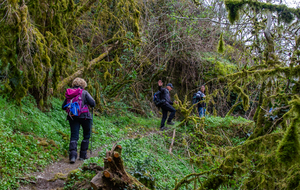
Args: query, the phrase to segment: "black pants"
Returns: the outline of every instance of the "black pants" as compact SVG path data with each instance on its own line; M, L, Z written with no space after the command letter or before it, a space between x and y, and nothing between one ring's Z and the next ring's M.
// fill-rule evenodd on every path
M82 126L83 130L83 136L84 140L88 140L90 137L91 121L93 120L81 118L77 118L73 117L73 121L71 118L69 121L70 126L71 130L71 141L78 141L79 139L79 135L80 125Z
M175 117L175 113L176 111L174 107L167 103L161 106L162 110L162 114L163 114L161 122L161 127L164 127L166 119L167 119L168 113L169 112L171 112L167 121L170 122L171 122L171 120Z
M69 159L71 159L73 157L77 158L77 142L79 139L79 135L80 125L82 126L83 130L83 139L81 143L80 156L80 158L86 159L87 157L87 152L89 144L89 140L91 131L91 124L92 120L91 119L77 118L73 117L73 121L71 118L69 121L70 126L71 130L71 135L69 149Z

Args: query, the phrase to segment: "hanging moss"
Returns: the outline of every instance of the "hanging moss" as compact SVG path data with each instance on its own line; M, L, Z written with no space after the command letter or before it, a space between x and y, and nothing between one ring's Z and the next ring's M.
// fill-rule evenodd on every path
M240 0L225 0L226 9L228 10L228 17L231 24L232 22L232 24L239 19L239 10L244 6L244 2Z
M289 104L292 105L292 109L284 115L294 114L294 117L292 121L292 122L288 128L283 139L280 143L278 147L277 154L279 161L286 164L297 162L297 164L300 160L300 154L299 149L300 147L298 133L298 127L300 123L300 97L298 96L294 96L293 100L290 101Z
M249 6L262 11L263 10L268 10L272 12L278 12L279 18L279 20L281 20L287 23L291 23L294 20L295 16L299 19L300 19L300 9L290 8L283 4L279 5L251 0L225 0L225 4L227 11L228 9L228 14L229 20L232 24L239 19L239 10L246 4L250 5Z
M297 127L299 126L300 120L300 119L294 119L290 126L288 128L285 135L278 148L277 155L279 159L279 161L288 165L290 165L290 163L299 162L299 147L300 149L299 143L299 139L297 131L298 131Z
M294 20L294 16L293 15L287 8L286 6L283 10L276 11L278 12L279 20L281 20L286 23L289 24Z
M219 115L217 113L217 110L214 108L216 107L213 107L213 115L215 116Z
M224 53L225 49L225 44L223 40L223 32L220 36L220 38L218 44L218 49L217 49L219 53Z
M109 80L111 77L111 75L108 71L107 69L106 72L104 74L104 80Z

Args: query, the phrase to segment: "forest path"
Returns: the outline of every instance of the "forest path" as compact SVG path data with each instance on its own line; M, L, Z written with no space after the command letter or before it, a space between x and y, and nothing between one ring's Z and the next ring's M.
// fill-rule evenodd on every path
M24 178L25 180L29 182L29 184L20 184L19 190L30 190L34 189L39 190L46 190L63 189L65 182L64 180L60 179L52 180L54 179L56 174L59 173L63 174L66 177L70 171L77 169L83 165L84 161L77 159L75 163L70 165L68 157L65 157L59 161L49 165L42 171L40 172L36 172L28 174L26 178ZM134 133L129 136L130 137L123 138L111 144L117 143L124 140L136 138L139 134L139 138L141 138L154 134L160 133L160 132L156 130L152 130L147 132L143 134ZM111 145L104 145L92 151L91 155L89 151L88 156L89 158L93 157L97 157L99 152L103 149L110 146ZM33 176L37 180L33 181L28 179L31 178L31 180Z

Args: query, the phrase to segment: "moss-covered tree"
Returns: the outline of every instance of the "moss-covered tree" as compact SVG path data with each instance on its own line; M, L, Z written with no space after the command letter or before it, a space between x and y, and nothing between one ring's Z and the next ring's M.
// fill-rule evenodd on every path
M75 77L80 76L86 79L91 76L90 82L101 80L105 81L113 70L121 66L116 55L121 54L124 47L123 42L130 41L134 46L138 46L140 41L139 24L140 13L136 2L132 0L113 1L99 0L76 1L72 0L55 1L45 0L35 0L31 1L17 0L3 1L0 5L0 15L1 19L0 26L0 52L1 94L7 95L20 103L22 99L28 92L34 96L40 108L48 106L49 89L54 89L54 92L61 92ZM126 37L127 33L133 33L133 38ZM109 56L108 61L100 61ZM116 51L110 55L112 50Z
M201 187L196 189L217 189L223 185L231 186L233 181L239 182L239 186L243 189L295 189L299 188L299 175L295 170L299 164L299 139L298 135L299 117L299 83L300 59L299 34L294 31L299 31L300 9L290 8L285 5L279 5L257 1L247 0L225 0L225 4L228 11L228 15L230 23L234 23L241 17L240 23L246 22L250 22L251 26L246 27L247 35L241 37L241 39L245 39L244 43L245 51L249 51L252 58L252 62L240 63L244 66L239 71L219 79L228 83L228 89L238 94L241 99L241 103L245 110L249 109L249 105L251 96L251 84L256 84L259 90L259 94L256 111L254 115L255 125L254 133L243 144L233 148L227 148L223 160L220 165L211 170L200 173L190 174L176 184L175 189L179 189L186 184L196 184ZM240 104L238 98L235 105Z

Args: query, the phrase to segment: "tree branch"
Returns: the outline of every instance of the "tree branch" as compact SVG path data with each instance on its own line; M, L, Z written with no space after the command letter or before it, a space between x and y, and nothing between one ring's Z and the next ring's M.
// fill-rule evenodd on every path
M57 89L55 90L59 91L63 89L62 88L66 86L69 82L73 80L77 77L81 75L84 71L86 69L88 70L89 69L97 63L106 57L113 48L115 46L110 46L112 47L109 47L106 51L96 58L90 61L88 66L85 69L85 67L82 68L77 71L70 76L64 79L57 85ZM118 40L117 42L113 45L117 45L118 44Z
M193 18L189 17L182 17L170 15L169 16L180 19L192 20L196 20L207 21L219 24L230 25L248 25L253 23L247 23L237 24L233 24L221 22L215 21L209 18L199 18L191 17Z

